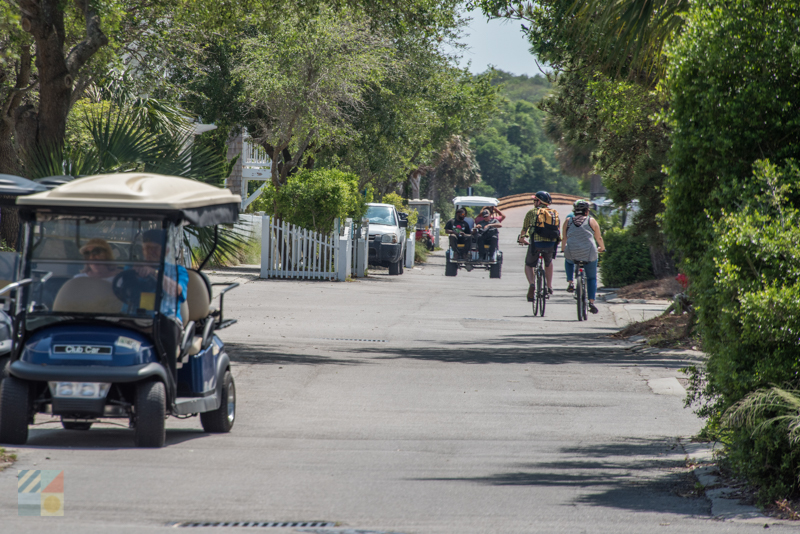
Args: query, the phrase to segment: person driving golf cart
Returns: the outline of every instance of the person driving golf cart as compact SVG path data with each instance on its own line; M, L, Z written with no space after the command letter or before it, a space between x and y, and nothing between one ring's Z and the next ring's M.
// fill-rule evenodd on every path
M445 231L449 236L450 249L458 251L459 256L462 256L470 251L472 239L471 235L473 228L466 216L466 211L463 207L456 210L455 217L447 222L445 226Z

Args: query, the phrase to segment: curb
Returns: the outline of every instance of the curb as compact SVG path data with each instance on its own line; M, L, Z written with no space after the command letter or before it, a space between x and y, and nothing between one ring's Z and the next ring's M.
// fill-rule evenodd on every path
M714 444L685 442L681 441L681 445L686 453L687 459L692 459L698 463L713 464L695 467L692 471L699 483L705 487L705 496L711 503L711 515L714 520L763 525L765 529L772 525L797 525L797 522L779 519L767 516L756 506L740 504L738 497L727 497L734 492L733 488L721 486L721 479L718 475L717 467L713 462Z

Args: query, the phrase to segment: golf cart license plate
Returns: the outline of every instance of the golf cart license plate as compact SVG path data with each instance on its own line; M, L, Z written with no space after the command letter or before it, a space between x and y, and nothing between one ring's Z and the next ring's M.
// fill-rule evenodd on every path
M109 346L83 345L70 345L62 344L53 346L53 352L56 354L85 355L112 355L112 348Z

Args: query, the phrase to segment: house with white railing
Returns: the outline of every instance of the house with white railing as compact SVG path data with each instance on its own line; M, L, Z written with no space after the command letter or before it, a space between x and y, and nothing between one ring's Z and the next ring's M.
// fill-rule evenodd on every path
M230 175L226 180L226 186L235 194L242 195L242 206L240 210L244 211L261 193L264 187L268 185L271 178L271 159L262 147L254 143L246 131L239 135L228 142L228 151L227 156L229 161L238 155L239 157ZM250 181L261 181L261 186L253 193L248 195L248 186Z

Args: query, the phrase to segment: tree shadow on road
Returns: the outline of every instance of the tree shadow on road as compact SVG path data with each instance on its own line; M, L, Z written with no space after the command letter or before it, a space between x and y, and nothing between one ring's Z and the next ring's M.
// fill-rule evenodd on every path
M226 343L225 347L232 362L237 363L260 364L304 365L355 365L369 363L361 358L355 357L351 359L330 358L319 354L296 354L278 350L273 347L266 345L231 343Z
M581 504L630 510L689 515L711 515L710 502L693 491L696 478L686 469L683 450L674 440L663 438L651 439L631 438L618 442L581 447L562 447L558 452L565 456L564 460L510 466L513 471L474 477L440 478L425 478L416 480L447 482L463 482L495 486L533 486L547 488L572 488L568 494L574 494L575 488L584 490L568 504Z
M413 346L385 346L359 348L359 354L363 356L371 354L376 358L409 359L470 364L523 364L536 363L545 365L582 364L604 364L624 367L637 366L653 366L678 370L687 365L686 359L679 355L667 353L645 353L633 352L596 333L572 333L550 334L532 333L507 335L491 338L483 338L474 343L468 339L458 342L435 340L417 340Z

